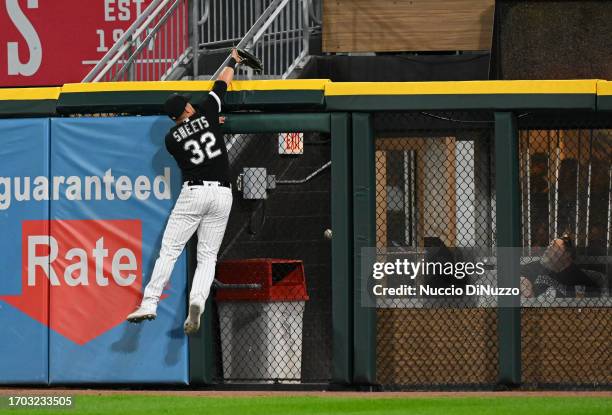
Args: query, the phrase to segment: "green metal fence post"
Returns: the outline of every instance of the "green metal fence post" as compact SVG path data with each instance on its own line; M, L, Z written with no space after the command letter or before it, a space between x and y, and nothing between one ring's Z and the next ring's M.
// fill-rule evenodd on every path
M511 247L519 247L521 242L521 228L519 178L519 161L518 132L515 114L508 112L495 112L495 158L496 204L497 254L497 275L499 287L520 287L519 271L520 257L517 249L507 249ZM521 381L521 319L520 298L512 296L500 296L498 300L497 328L498 332L499 368L498 383L509 386L518 385Z
M189 374L190 384L199 383L209 384L213 382L215 363L215 336L213 328L213 300L211 295L207 300L205 306L205 311L201 318L201 327L198 333L188 338L189 346ZM187 268L189 284L186 301L189 302L189 292L191 289L191 278L194 274L197 266L196 252L197 240L194 235L187 246L188 260L188 264Z
M331 155L332 165L331 188L331 219L333 235L332 240L332 313L332 382L340 384L350 384L352 380L352 362L353 356L352 331L352 299L353 285L352 276L353 262L352 247L353 243L352 222L352 171L350 125L350 115L346 113L333 113L331 117Z
M354 113L352 118L353 138L353 169L354 237L354 288L353 292L354 322L354 373L353 380L356 384L371 385L376 382L376 309L363 307L361 301L362 282L361 277L361 249L365 247L372 247L376 246L375 231L376 227L375 206L375 155L374 136L371 115L367 113Z

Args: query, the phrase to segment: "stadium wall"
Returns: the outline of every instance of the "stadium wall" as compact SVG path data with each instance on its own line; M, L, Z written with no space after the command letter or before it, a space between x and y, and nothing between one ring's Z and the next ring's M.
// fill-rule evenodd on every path
M175 271L159 327L132 328L115 316L96 332L86 333L87 318L76 324L70 317L87 301L102 301L100 310L131 306L145 282L174 193L168 197L163 188L179 189L177 170L161 147L163 132L171 123L158 115L168 92L191 91L196 98L212 87L210 82L158 82L150 83L72 84L59 88L0 89L0 126L4 140L2 178L45 177L51 192L46 203L35 202L34 195L7 208L3 217L3 250L19 260L5 264L0 295L3 322L0 383L53 384L78 383L214 383L216 359L212 316L207 314L201 335L187 342L176 323L184 313L189 272L185 257ZM265 134L285 132L310 132L330 135L330 152L317 156L315 162L331 156L330 196L331 246L331 369L330 384L379 386L377 371L377 310L361 306L361 247L376 246L377 202L374 116L378 114L402 111L487 111L494 114L495 147L509 150L495 154L498 168L494 183L500 188L509 189L507 203L497 205L497 218L515 216L520 192L515 185L517 113L596 114L612 110L612 82L597 80L571 81L498 81L407 83L333 83L325 80L243 81L232 83L227 100L226 134ZM128 289L133 294L126 300L116 293L104 293L104 286L82 293L82 305L62 279L58 284L40 274L29 298L16 298L26 292L28 274L24 254L43 255L16 241L16 235L50 237L59 231L78 236L62 242L65 247L82 243L93 253L97 241L84 231L88 225L79 221L90 221L100 235L123 235L116 248L125 243L142 259L136 282ZM115 176L127 176L133 184L140 175L148 179L151 187L148 199L69 201L67 194L53 195L53 177L104 177L110 169ZM499 309L497 316L498 369L494 384L521 385L521 311ZM515 221L497 225L498 243L515 244L521 225ZM135 242L119 229L126 227L141 240ZM113 287L121 292L121 274ZM54 293L63 300L54 303ZM609 307L598 311L609 314Z

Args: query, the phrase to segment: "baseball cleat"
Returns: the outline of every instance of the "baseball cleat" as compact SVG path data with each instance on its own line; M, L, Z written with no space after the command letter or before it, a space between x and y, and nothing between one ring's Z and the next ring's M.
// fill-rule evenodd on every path
M139 306L139 308L127 316L126 320L132 323L139 323L145 320L154 320L156 317L156 311L148 307Z
M190 335L196 334L198 332L200 325L201 307L196 304L190 304L189 313L186 320L184 324L184 330L185 334Z

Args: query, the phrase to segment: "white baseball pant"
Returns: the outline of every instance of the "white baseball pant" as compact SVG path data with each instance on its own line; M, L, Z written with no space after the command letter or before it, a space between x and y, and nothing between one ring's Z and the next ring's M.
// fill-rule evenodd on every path
M190 294L190 304L198 304L202 312L214 278L217 255L224 235L232 204L232 192L230 188L214 185L209 185L189 186L185 182L170 216L163 235L159 256L155 263L151 278L145 289L142 304L151 307L156 308L163 290L170 278L175 263L191 236L197 231L197 265Z

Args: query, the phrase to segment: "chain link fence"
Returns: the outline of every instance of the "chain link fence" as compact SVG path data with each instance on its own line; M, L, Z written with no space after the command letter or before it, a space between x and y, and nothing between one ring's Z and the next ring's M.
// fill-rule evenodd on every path
M331 242L324 232L331 227L330 204L330 139L325 134L259 134L225 135L233 178L238 178L233 187L234 201L224 241L220 251L217 276L222 285L216 289L214 315L217 350L216 381L220 383L327 383L331 377Z
M612 385L612 302L610 296L610 282L612 275L611 250L612 122L599 114L529 114L519 119L520 171L524 254L522 258L521 284L524 298L522 312L522 382L528 387L600 387Z
M552 114L519 114L520 187L522 214L521 282L522 326L522 383L525 388L551 387L576 388L610 387L612 381L612 314L610 296L611 264L612 124L608 118L592 113ZM432 284L442 287L482 284L496 285L495 178L494 173L493 114L488 112L406 112L375 114L376 249L378 257L388 262L404 255L447 262L480 261L490 265L483 274L457 281L418 276L412 284ZM456 296L452 300L418 295L407 298L377 299L377 380L385 389L492 388L498 381L497 300L492 296Z
M376 138L375 149L376 187L376 247L417 253L429 261L456 262L490 257L495 243L495 208L493 150L493 114L485 112L407 112L376 114L374 121ZM408 298L379 300L377 306L377 380L386 389L399 388L491 387L497 380L496 310L486 304L479 304L472 298L457 297L451 300L418 295ZM414 282L440 287L465 286L470 279L457 280L430 275ZM479 277L484 280L495 278L490 271Z

